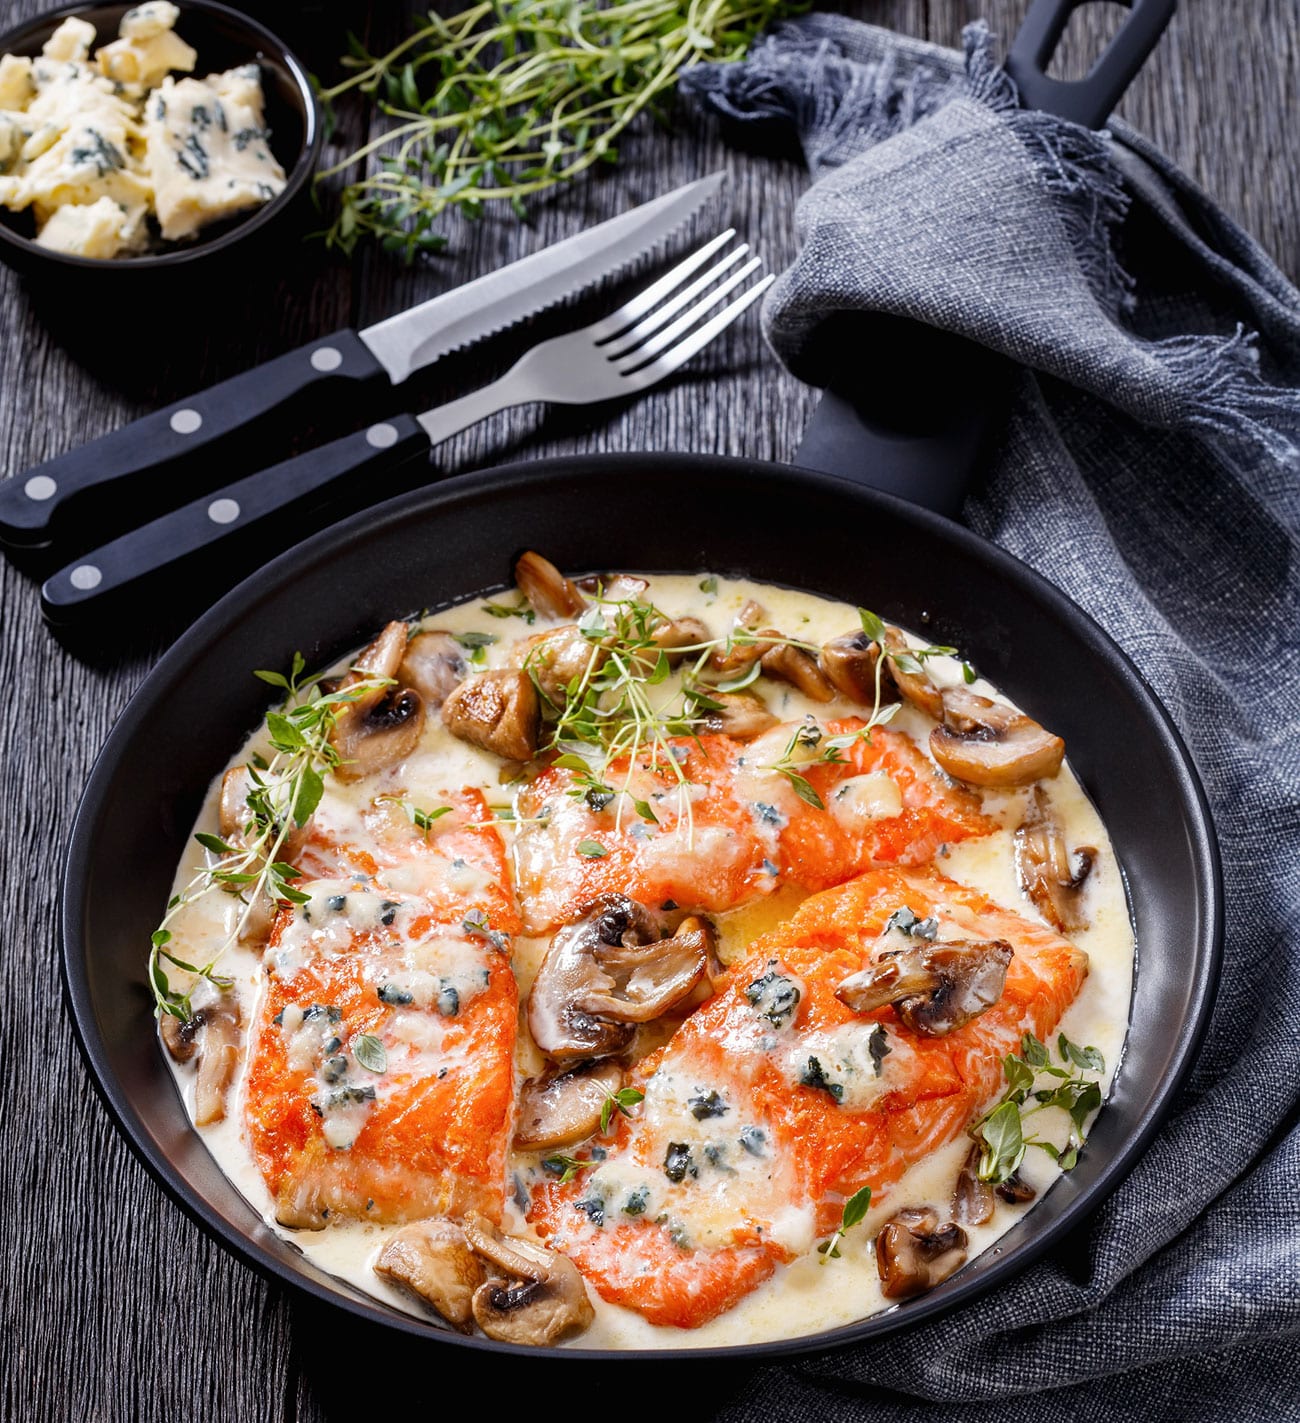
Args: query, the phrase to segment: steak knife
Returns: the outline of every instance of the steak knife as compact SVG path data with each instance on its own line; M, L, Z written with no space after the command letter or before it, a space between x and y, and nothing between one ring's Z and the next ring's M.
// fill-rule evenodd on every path
M578 293L644 254L698 210L720 187L726 174L718 171L360 331L348 329L324 336L144 417L0 483L0 542L19 549L48 546L57 526L81 495L109 484L159 475L164 469L262 425L306 394L346 400L360 388L401 383L414 371ZM200 482L194 478L176 484L177 496L194 493Z

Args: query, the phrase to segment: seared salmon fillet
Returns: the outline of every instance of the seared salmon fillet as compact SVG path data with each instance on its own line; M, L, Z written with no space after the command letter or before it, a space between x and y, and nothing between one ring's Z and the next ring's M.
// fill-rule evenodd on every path
M318 830L301 862L331 875L298 882L309 901L280 910L264 954L267 989L252 1031L244 1120L251 1149L284 1225L319 1229L335 1216L394 1222L473 1210L499 1221L513 1108L517 991L508 951L519 922L509 892L504 846L481 794L471 791L451 797L455 809L421 833L404 820L375 844L404 873L370 861Z
M1002 1056L1017 1049L1025 1030L1046 1037L1084 981L1087 956L1050 930L1011 913L981 894L933 872L882 867L807 899L787 924L754 942L750 956L730 970L720 990L687 1019L668 1043L637 1065L629 1080L645 1094L633 1117L620 1120L606 1158L565 1184L546 1182L535 1191L529 1218L550 1243L570 1256L603 1298L638 1311L652 1323L694 1328L733 1306L769 1275L835 1229L845 1198L868 1183L878 1200L912 1163L959 1134L1000 1087ZM900 933L888 923L899 909L936 920L938 939L1002 940L1014 950L1002 995L987 1011L941 1038L906 1027L891 1006L859 1015L837 998L834 990Z
M666 902L691 911L721 912L773 891L785 882L816 891L841 882L876 862L927 863L941 845L995 830L970 791L952 785L906 735L882 727L832 753L839 759L808 761L803 749L796 770L822 805L815 805L776 769L800 724L781 726L748 744L715 734L668 741L668 755L642 752L631 769L626 758L608 768L608 784L622 793L609 797L587 792L579 772L553 765L544 771L518 797L523 825L516 846L517 888L527 930L537 934L563 922L602 892L621 892L655 908ZM815 725L813 753L833 739L854 739L865 723L850 717Z

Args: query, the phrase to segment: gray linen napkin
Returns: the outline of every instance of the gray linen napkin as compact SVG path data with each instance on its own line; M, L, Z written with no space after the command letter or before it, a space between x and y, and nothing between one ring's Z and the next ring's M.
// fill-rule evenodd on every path
M1213 807L1224 860L1229 927L1220 995L1199 1061L1166 1126L1131 1176L1080 1233L1014 1283L928 1325L875 1343L760 1372L720 1416L729 1419L1105 1420L1300 1419L1300 460L1300 296L1254 242L1141 137L1117 121L1101 134L1019 108L982 25L967 29L965 57L838 17L814 15L777 30L740 65L703 68L683 81L688 91L746 132L745 143L788 151L796 140L817 180L799 206L801 255L768 295L763 326L776 355L806 381L825 384L836 355L820 334L829 313L891 311L958 332L1011 357L1021 366L1012 414L995 456L966 502L964 520L1052 580L1106 628L1142 669L1189 742Z

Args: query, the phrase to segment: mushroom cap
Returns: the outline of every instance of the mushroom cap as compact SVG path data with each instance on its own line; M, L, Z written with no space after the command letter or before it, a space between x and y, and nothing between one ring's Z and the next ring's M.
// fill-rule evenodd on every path
M358 780L405 758L416 748L424 725L424 700L413 688L380 685L368 689L351 701L335 708L335 723L330 740L340 759L333 772L342 781ZM394 681L407 648L407 624L392 620L358 656L338 687L343 691L365 680Z
M622 1085L622 1070L616 1063L607 1061L527 1080L520 1091L514 1139L514 1145L520 1150L546 1150L577 1143L593 1135L599 1126L606 1102Z
M225 1120L228 1094L239 1062L241 1041L239 1006L231 996L224 995L217 1002L200 1010L194 1017L201 1020L198 1067L195 1088L194 1119L196 1125L203 1126Z
M441 709L443 722L453 735L509 760L528 761L536 754L541 721L540 704L535 685L524 671L510 669L499 669L480 673L461 683L448 697Z
M1013 953L1011 945L1004 940L978 941L951 940L911 944L901 949L884 951L865 968L843 980L835 990L836 997L856 1012L869 1012L891 1003L900 1018L911 1030L930 1037L944 1036L979 1016L1000 999Z
M1016 787L1058 774L1064 755L1064 742L1014 708L960 688L947 688L942 694L943 723L930 733L930 749L939 765L952 776L970 784L989 787Z
M862 705L874 706L877 693L877 667L880 655L880 645L861 628L828 640L821 648L818 659L821 671L836 691L850 700ZM882 704L898 701L897 689L886 668L880 671L879 692Z
M424 726L424 703L419 693L411 688L393 689L368 707L365 713L352 717L339 716L332 739L341 761L334 767L334 774L342 781L358 780L403 760L416 749Z
M740 640L717 648L710 654L709 665L714 671L732 676L748 668L766 650L767 644ZM765 617L765 612L761 605L753 600L747 600L736 615L733 624L733 632L754 633Z
M899 665L899 658L909 656L915 661L910 645L901 630L891 625L885 625L885 645L887 653L886 670L902 698L938 721L943 715L943 695L924 670L913 671Z
M835 689L814 658L806 651L787 642L772 641L761 654L762 672L772 678L788 682L813 700L822 703L834 700ZM761 636L775 639L782 635L772 630L766 630Z
M659 923L646 907L620 893L606 893L583 905L577 918L555 933L529 994L527 1018L535 1044L557 1063L611 1056L631 1043L635 1024L650 1021L684 1000L708 973L715 942L711 925L696 916L685 919L671 938L660 938Z
M563 706L567 699L568 686L575 680L599 670L609 656L606 649L587 638L575 624L568 624L559 628L536 634L528 638L516 648L511 658L512 663L528 672L546 697L558 706Z
M731 693L715 691L708 692L710 700L719 704L719 709L710 709L705 712L702 723L705 730L725 735L739 741L749 740L764 733L778 723L778 718L769 711L765 702L758 695L746 690Z
M420 1298L457 1329L467 1331L473 1321L472 1300L474 1293L486 1280L486 1272L461 1226L448 1218L432 1218L406 1226L388 1241L374 1266L377 1274Z
M476 1253L511 1279L490 1278L473 1293L472 1308L475 1321L488 1337L504 1342L540 1346L550 1345L588 1328L596 1316L583 1279L572 1260L533 1241L504 1235L482 1216L472 1212L465 1219L465 1234Z
M556 566L536 552L530 550L521 555L515 566L515 578L520 591L532 607L544 617L569 618L577 616L587 608L587 600L575 584L563 575Z
M1016 871L1020 886L1046 920L1064 934L1087 926L1082 904L1082 891L1097 857L1097 850L1090 846L1077 847L1073 855L1068 851L1062 830L1041 787L1035 786L1030 796L1024 816L1014 838Z
M451 633L430 628L419 633L408 641L397 675L400 683L417 690L429 708L438 709L454 689L466 676L468 668L461 648Z
M950 1277L966 1260L968 1237L960 1226L952 1222L940 1227L938 1214L931 1207L902 1210L883 1226L875 1241L877 1265L883 1293L888 1299L904 1299L923 1293Z
M248 765L242 765L229 768L223 776L219 804L219 827L222 838L235 849L244 849L249 845L246 830L251 818L248 797L254 786ZM292 861L302 849L308 834L307 825L299 826L292 823L276 857L283 861Z
M711 642L711 632L700 619L690 615L662 621L652 631L649 636L655 647L666 654L670 665L677 665L686 654L681 649Z
M963 1225L981 1225L991 1219L995 1208L995 1199L992 1184L979 1178L977 1167L982 1155L980 1147L976 1144L970 1150L958 1174L953 1193L952 1210L955 1219Z

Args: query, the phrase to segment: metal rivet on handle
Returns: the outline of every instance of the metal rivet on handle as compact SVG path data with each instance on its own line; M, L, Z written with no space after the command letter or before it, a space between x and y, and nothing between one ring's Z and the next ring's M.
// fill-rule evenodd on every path
M56 481L48 475L35 475L27 480L24 486L24 491L29 498L35 501L44 501L53 497L57 491Z
M240 506L236 500L228 498L219 498L210 504L207 511L209 517L212 522L223 525L231 523L239 517L241 511Z
M323 346L313 351L310 357L310 362L314 369L321 372L328 372L338 369L343 361L342 353L336 348L329 346Z
M369 428L366 433L366 441L373 447L377 449L385 449L391 447L398 441L399 435L396 427L387 422L379 422Z
M202 426L203 417L197 410L186 408L176 411L170 418L170 427L177 434L185 435L194 433Z
M74 588L83 591L92 590L102 582L103 575L101 570L94 565L86 564L78 566L72 570L69 576L69 580Z

